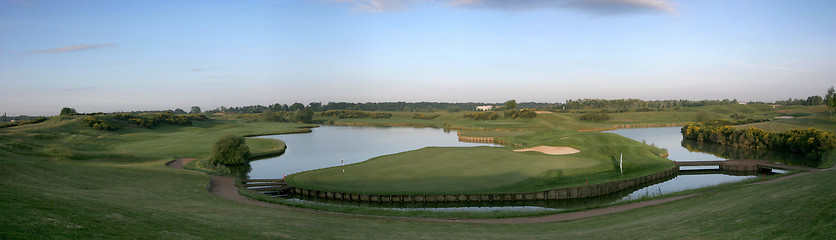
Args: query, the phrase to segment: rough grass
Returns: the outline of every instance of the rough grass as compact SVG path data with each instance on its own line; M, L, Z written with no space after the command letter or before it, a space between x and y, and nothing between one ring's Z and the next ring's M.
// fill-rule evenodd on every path
M823 115L816 115L806 116L790 119L784 119L758 123L749 124L738 126L738 128L745 128L754 127L773 132L786 132L793 129L805 129L813 127L833 132L836 132L836 116L832 117L825 114Z
M150 162L134 166L98 164L72 160L55 162L48 159L0 152L0 209L4 217L0 219L0 239L52 238L57 239L266 239L274 238L285 239L370 239L413 239L422 238L439 239L464 238L497 239L519 238L532 239L577 238L612 239L667 239L696 238L727 239L732 238L765 239L799 238L804 239L828 239L836 234L836 212L828 210L836 208L836 189L829 184L836 181L836 172L830 171L809 174L770 184L726 188L699 196L666 204L598 217L555 223L498 225L394 219L264 208L240 204L212 196L203 189L209 178L200 173L166 168L158 162Z
M441 116L431 120L413 119L413 112L392 112L392 118L380 119L341 119L333 117L316 117L316 120L329 124L344 125L406 126L417 126L440 127L481 131L502 129L525 130L562 129L576 130L621 128L626 127L638 127L668 124L682 125L689 122L697 121L700 114L704 113L711 119L730 119L731 115L736 114L749 117L768 118L787 114L779 111L786 111L790 113L807 112L822 112L821 106L784 106L773 108L767 105L751 104L753 105L732 105L683 108L676 110L669 109L659 112L637 112L609 113L612 119L604 121L594 122L580 120L581 113L566 112L560 113L543 113L532 119L516 119L502 118L490 121L465 119L462 116L470 111L454 112L421 112L425 114L437 114Z

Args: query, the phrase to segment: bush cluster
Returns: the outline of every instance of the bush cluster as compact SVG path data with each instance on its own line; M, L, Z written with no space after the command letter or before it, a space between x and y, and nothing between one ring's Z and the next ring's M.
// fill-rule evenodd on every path
M580 118L580 120L589 121L602 121L610 119L610 115L605 113L585 113L587 114L583 114Z
M495 112L476 112L472 113L468 113L463 116L465 118L472 118L475 120L494 120L499 118L499 114Z
M739 147L759 148L789 151L798 153L805 154L810 158L819 158L827 151L836 146L836 134L829 132L813 128L792 130L784 133L775 133L762 130L757 128L739 129L729 125L697 123L689 123L680 130L684 138L702 142L708 142L728 145Z
M413 118L420 119L429 120L434 119L440 116L439 114L434 114L430 115L424 114L415 114L414 113Z
M391 113L377 112L356 111L346 110L329 110L319 114L322 116L333 116L337 117L341 119L346 118L371 118L375 119L382 118L391 118L392 114Z
M119 128L110 123L105 120L99 116L88 116L83 118L82 122L85 126L101 130L110 131L115 131Z
M45 121L49 119L45 117L39 117L37 118L32 120L20 121L6 123L0 124L0 128L5 128L17 126L21 125L32 124L40 123Z
M205 115L199 114L179 115L175 115L169 112L164 112L162 113L136 115L124 113L119 113L114 115L114 118L124 120L138 127L152 128L160 124L166 123L184 126L192 125L192 121L207 121L208 119Z
M634 111L637 112L646 112L663 111L660 109L644 107L641 107L643 108L638 108Z
M248 162L250 151L244 138L240 136L230 135L226 135L217 141L214 146L211 161L213 165L217 165L221 164L228 165L244 164Z
M530 109L524 109L520 110L512 110L506 111L505 110L504 115L507 119L509 117L514 119L519 118L533 118L537 116L536 112L534 110Z

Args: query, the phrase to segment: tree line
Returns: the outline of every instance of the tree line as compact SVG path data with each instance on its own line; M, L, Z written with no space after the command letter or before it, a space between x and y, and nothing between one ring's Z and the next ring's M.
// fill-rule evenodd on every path
M659 111L663 109L673 109L681 107L696 107L716 105L727 105L740 104L736 99L708 100L651 100L629 99L571 99L561 103L531 102L517 102L513 100L502 103L468 102L464 103L430 102L360 102L356 103L348 102L329 102L325 104L318 102L312 102L306 105L301 103L285 104L276 103L267 106L257 105L234 107L219 107L205 112L210 113L261 113L268 110L275 112L290 112L308 108L316 112L332 110L375 111L406 112L454 112L475 110L477 106L492 106L496 109L507 110L522 109L558 110L612 109L611 112L621 112L636 111L640 112Z
M337 117L341 119L348 118L371 118L375 119L380 118L392 118L392 113L378 112L357 111L345 110L328 110L319 114L322 116L329 117Z
M804 154L809 158L820 159L823 154L836 146L836 134L818 129L814 128L790 130L784 133L775 133L752 127L747 129L739 129L731 125L736 123L741 124L749 123L756 120L737 121L719 120L708 122L696 122L687 124L682 127L681 131L683 138L702 142L708 142L727 145L760 149L769 149L789 151Z
M293 122L312 123L313 121L314 112L310 107L306 107L293 111L277 111L275 112L270 109L268 109L261 113L261 119L265 121L272 122Z

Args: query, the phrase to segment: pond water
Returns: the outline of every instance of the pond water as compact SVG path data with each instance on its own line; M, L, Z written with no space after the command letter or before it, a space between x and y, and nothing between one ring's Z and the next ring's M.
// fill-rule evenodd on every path
M680 132L681 127L662 127L658 128L634 128L613 130L605 132L618 134L631 139L648 144L654 145L660 148L667 149L669 154L668 159L679 161L709 161L726 160L726 158L719 157L715 155L703 152L690 151L681 145L683 138Z
M312 128L312 133L263 136L259 138L270 138L282 140L288 145L285 153L278 157L251 162L252 169L248 174L250 178L258 179L265 178L280 178L293 173L341 165L341 160L345 165L364 161L379 156L414 150L430 146L447 147L496 146L491 144L471 143L458 142L457 131L446 132L442 129L430 128L381 127L339 126L323 126L316 128Z
M457 132L431 128L384 127L322 126L312 129L313 133L265 136L261 137L279 139L286 142L288 149L282 156L251 162L252 168L248 175L251 178L278 178L299 172L361 162L377 156L391 154L433 146L458 147L481 146L496 146L488 144L458 142ZM753 175L737 175L725 174L716 167L689 167L682 170L707 170L678 176L641 187L595 198L565 200L479 203L362 203L317 199L292 199L296 201L323 204L345 204L363 207L417 210L436 209L440 211L494 211L498 209L508 210L557 209L570 209L638 199L647 196L653 196L706 187L758 177ZM670 159L677 161L713 161L748 156L750 150L713 146L709 144L683 141L679 127L668 127L664 128L642 128L607 131L668 150ZM763 152L751 157L769 157L774 162L792 162L801 157L794 154Z
M803 162L804 157L796 154L774 151L747 149L729 147L708 143L702 143L688 140L684 140L680 132L681 127L662 127L660 128L643 128L621 129L605 132L614 133L667 150L669 154L668 159L675 161L713 161L735 159L761 159L779 163ZM624 197L620 201L638 199L648 195L652 196L699 188L714 186L726 183L735 182L750 178L759 177L754 175L735 175L721 172L717 167L696 167L682 167L681 170L717 170L713 171L705 171L701 174L687 175L681 174L670 180L637 190ZM776 173L785 173L785 171L772 170Z

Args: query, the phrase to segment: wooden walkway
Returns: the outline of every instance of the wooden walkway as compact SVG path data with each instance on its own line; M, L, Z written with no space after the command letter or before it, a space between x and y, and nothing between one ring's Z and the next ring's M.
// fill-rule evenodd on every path
M266 194L280 194L289 192L292 188L282 179L246 179L246 180L240 180L242 187L247 188L247 189Z
M736 159L737 160L715 161L675 161L675 163L678 167L687 166L718 166L720 170L733 171L742 171L746 172L753 171L765 171L774 169L787 170L799 170L812 171L817 170L809 167L792 166L770 163L762 160L758 160ZM686 170L682 170L680 167L680 171L688 171Z

